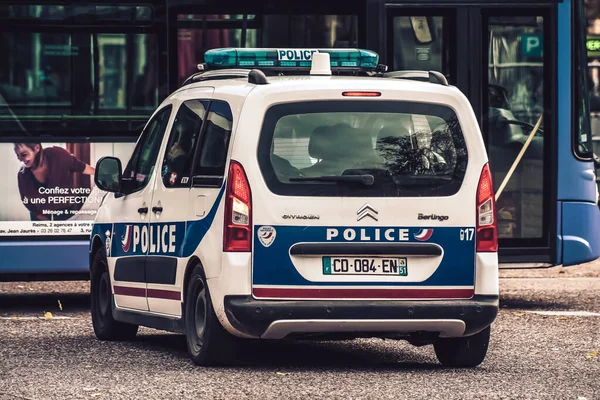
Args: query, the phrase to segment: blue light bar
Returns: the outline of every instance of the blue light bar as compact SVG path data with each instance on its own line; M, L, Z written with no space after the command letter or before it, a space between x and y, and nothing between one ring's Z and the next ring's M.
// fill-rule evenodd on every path
M204 56L205 62L208 69L234 68L255 68L296 69L309 70L311 66L312 54L317 52L330 54L331 70L358 69L368 70L377 68L379 56L376 52L360 49L302 49L298 48L290 49L244 48L219 48L208 50Z

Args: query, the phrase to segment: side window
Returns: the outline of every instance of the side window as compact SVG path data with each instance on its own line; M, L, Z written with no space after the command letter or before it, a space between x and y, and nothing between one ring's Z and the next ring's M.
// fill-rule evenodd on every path
M189 187L192 162L197 140L199 136L203 121L208 105L208 101L194 100L190 100L183 103L180 107L175 118L170 134L162 165L161 173L164 187Z
M590 97L594 91L594 84L588 80L588 54L586 51L587 20L584 12L585 7L583 2L574 2L574 15L572 19L574 27L573 35L575 39L573 53L573 71L575 78L576 85L574 85L575 111L577 114L574 119L576 124L574 131L576 135L575 150L578 156L584 159L590 159L594 154L592 136L590 116Z
M168 105L156 114L152 120L147 124L124 172L122 176L130 182L128 184L129 192L134 192L142 189L146 186L155 166L157 157L173 106Z
M194 169L194 175L215 176L223 176L224 172L233 120L231 109L227 102L215 100L211 102L206 122L206 127L202 136L198 160Z

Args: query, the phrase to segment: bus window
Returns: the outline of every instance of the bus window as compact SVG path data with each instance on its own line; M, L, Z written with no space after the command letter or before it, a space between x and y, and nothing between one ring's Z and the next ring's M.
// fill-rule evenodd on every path
M493 179L496 191L501 185L523 146L545 109L544 89L546 69L544 65L544 18L540 16L514 16L490 16L487 20L487 55L488 61L487 88L487 112L484 116L483 127L487 134L490 166L494 174ZM545 210L544 191L548 189L545 184L544 157L544 136L548 134L548 130L544 131L544 118L541 125L497 201L499 237L505 239L540 238L544 236L544 214Z
M600 32L600 20L594 15L586 15L585 11L597 13L597 7L584 7L583 1L576 1L574 5L573 30L574 60L575 85L573 89L573 95L576 100L577 124L575 131L575 142L574 150L579 157L589 159L593 153L598 154L592 137L600 133L594 130L590 120L590 109L595 110L595 126L597 122L599 108L598 101L598 70L600 51L599 53L600 36L596 35ZM585 73L586 69L593 72L592 78ZM593 33L591 34L586 43L586 32ZM594 66L588 69L588 65ZM589 97L584 94L589 93Z
M242 45L242 29L231 28L233 29L178 29L178 46L177 50L178 58L178 68L179 84L183 83L189 76L198 71L196 67L198 63L203 62L203 55L205 51L211 48L226 47L256 47L256 43L257 29L247 29L245 40L246 46Z
M588 93L589 88L588 77L586 72L587 62L585 43L586 21L582 1L574 1L573 33L574 41L572 42L574 46L573 56L573 72L575 75L573 93L575 101L575 105L574 109L576 113L574 117L575 122L574 137L574 150L578 157L585 159L590 159L593 152L592 136L590 120L590 107Z
M179 84L197 71L196 65L203 61L203 55L208 49L222 47L253 47L268 48L287 47L340 48L357 47L358 41L358 16L344 15L252 15L248 14L232 15L198 15L180 14L177 19L178 35L178 46Z
M448 55L449 47L448 39L450 36L448 19L441 16L393 16L393 70L434 70L449 75Z
M0 7L0 20L5 18L15 25L17 18L33 19L29 27L0 31L0 92L0 134L1 138L48 135L59 137L93 136L137 136L159 102L158 35L154 33L134 33L130 26L127 33L105 33L96 29L82 30L63 25L61 19L66 12L64 7L20 7ZM119 11L100 7L96 16L118 20ZM56 25L52 30L37 28L35 24L44 16L43 22ZM135 18L147 18L146 14L137 9L130 8ZM78 10L68 8L70 15ZM118 30L114 26L110 32Z
M152 8L147 5L104 5L82 4L74 4L69 6L57 5L38 5L28 4L24 1L19 4L8 4L0 5L0 19L10 20L31 21L47 21L64 22L69 19L71 23L82 24L87 24L95 22L108 23L120 22L127 24L139 24L143 25L152 20Z
M99 34L97 38L99 54L99 70L104 72L98 77L99 99L99 108L109 110L125 110L129 109L149 113L158 105L157 64L156 60L155 43L156 37L143 34L128 35L124 34ZM128 62L127 55L128 48L132 48L135 54L131 61L132 65L128 68L126 67ZM127 81L129 72L131 82ZM128 86L130 94L126 95Z

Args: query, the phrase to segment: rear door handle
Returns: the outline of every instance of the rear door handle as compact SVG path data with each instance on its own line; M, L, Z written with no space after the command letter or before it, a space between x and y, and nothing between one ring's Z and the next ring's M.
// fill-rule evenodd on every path
M159 213L163 211L163 207L161 206L156 206L152 207L152 212L155 213Z
M148 212L148 207L140 207L142 208L138 208L138 213L143 214L147 214Z

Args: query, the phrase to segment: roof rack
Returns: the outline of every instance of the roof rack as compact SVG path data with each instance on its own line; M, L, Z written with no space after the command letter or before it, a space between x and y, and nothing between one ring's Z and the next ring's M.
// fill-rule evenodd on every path
M267 78L263 71L256 69L222 69L213 71L199 72L188 78L181 86L182 87L193 83L211 80L233 79L238 78L248 78L248 82L252 84L268 84Z
M449 86L447 79L444 75L437 71L430 71L408 70L403 71L394 71L383 74L383 77L390 78L415 80L433 83L438 84L445 86Z
M181 86L182 87L193 83L211 80L231 79L240 78L248 78L248 83L261 85L268 84L267 74L272 76L283 74L280 70L269 68L261 68L259 69L221 69L199 72L189 77ZM449 86L449 84L445 76L439 72L433 71L403 70L405 71L395 71L384 73L374 73L373 76L378 76L386 78L414 80Z
M192 83L204 81L209 80L230 79L237 78L244 78L248 77L250 70L242 69L222 69L224 70L203 71L196 73L188 78L181 86L184 86Z

